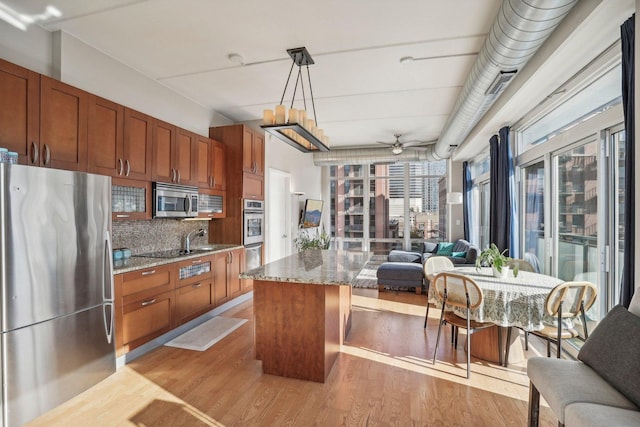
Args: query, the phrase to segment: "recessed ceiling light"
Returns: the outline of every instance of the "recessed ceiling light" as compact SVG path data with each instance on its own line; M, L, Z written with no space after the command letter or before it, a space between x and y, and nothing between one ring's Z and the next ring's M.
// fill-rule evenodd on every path
M243 65L245 64L244 59L240 54L234 53L232 53L228 55L229 62L230 61L239 65Z

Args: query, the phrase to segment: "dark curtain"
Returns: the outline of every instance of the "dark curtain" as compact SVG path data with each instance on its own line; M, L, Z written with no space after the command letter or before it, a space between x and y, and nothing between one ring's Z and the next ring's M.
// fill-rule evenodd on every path
M634 292L634 259L635 255L634 240L635 229L634 216L635 199L634 180L634 132L635 128L634 117L635 108L634 101L634 42L635 13L621 26L622 68L622 92L625 128L625 183L624 206L624 246L623 269L620 298L620 303L628 308L629 304Z
M463 214L464 236L464 240L470 241L471 237L470 235L471 231L472 218L471 214L472 198L472 184L471 173L469 165L466 160L463 164Z
M509 248L510 238L511 211L510 201L510 190L508 182L509 177L508 140L499 140L498 135L493 135L490 140L490 237L490 242L493 243L502 251Z

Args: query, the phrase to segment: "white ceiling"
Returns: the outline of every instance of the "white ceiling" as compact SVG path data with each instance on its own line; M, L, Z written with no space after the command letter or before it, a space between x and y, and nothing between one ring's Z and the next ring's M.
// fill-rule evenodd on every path
M379 146L376 141L394 142L394 133L402 134L400 141L416 140L431 141L438 139L501 4L502 0L399 0L392 3L376 0L226 0L0 0L19 13L40 14L50 4L56 6L63 15L40 24L49 31L62 30L180 94L237 122L261 120L263 108L272 108L279 102L291 64L286 49L305 46L316 61L310 68L319 125L331 139L331 148ZM454 160L470 159L486 148L485 142L500 126L513 124L619 37L619 26L634 10L635 0L582 0L555 39L556 46L518 74L502 96L454 155ZM243 55L245 66L229 60L231 52ZM400 64L400 58L408 56L420 59L410 63ZM287 106L291 101L291 87L284 99ZM303 103L298 92L296 108Z
M393 133L402 133L401 140L433 140L438 138L500 6L501 0L400 0L393 2L374 0L324 0L320 1L252 0L223 1L219 0L2 0L6 5L21 13L40 14L49 3L56 6L63 15L40 25L49 30L62 30L194 101L235 121L260 120L263 110L279 103L291 62L286 52L288 48L306 46L316 63L310 69L319 125L331 139L331 147L376 146L375 140L393 142ZM237 65L227 58L232 52L242 55L246 65ZM426 59L402 65L398 60L406 56ZM285 98L285 104L292 102L290 92Z

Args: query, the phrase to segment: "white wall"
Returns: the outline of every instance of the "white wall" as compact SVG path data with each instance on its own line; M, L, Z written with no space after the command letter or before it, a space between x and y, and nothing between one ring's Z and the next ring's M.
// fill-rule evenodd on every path
M60 31L51 33L33 24L24 32L0 21L0 58L45 75L61 80L66 83L202 135L208 135L209 126L231 125L232 121L210 109L196 103L180 95L152 79L121 63L70 35Z
M0 20L0 57L8 61L42 74L52 76L52 49L53 49L51 33L35 25L28 27L27 31L22 31Z
M291 174L290 192L304 192L304 196L296 197L292 196L292 211L291 215L292 221L292 237L296 236L300 206L294 206L298 200L302 203L308 198L324 200L324 204L322 217L323 221L328 220L330 204L328 199L323 198L321 174L321 168L313 164L312 154L299 151L269 134L265 134L265 171L272 168ZM269 204L269 194L270 184L266 173L265 178L265 204ZM265 219L267 229L271 221L267 214ZM292 245L292 249L294 252L296 247ZM252 127L256 127L255 123Z
M152 79L121 63L68 34L59 31L54 34L54 46L59 44L59 48L54 51L54 66L60 61L60 80L87 91L202 135L208 136L209 127L230 124L231 121L207 108L196 103L180 95Z

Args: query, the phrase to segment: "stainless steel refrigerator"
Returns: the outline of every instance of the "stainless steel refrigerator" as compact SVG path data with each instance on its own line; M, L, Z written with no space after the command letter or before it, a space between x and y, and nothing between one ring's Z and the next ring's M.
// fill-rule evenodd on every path
M0 338L2 394L1 405L3 426L7 427L20 425L55 407L107 377L116 370L113 334L113 284L110 234L111 230L111 191L110 178L96 175L28 166L0 164Z

